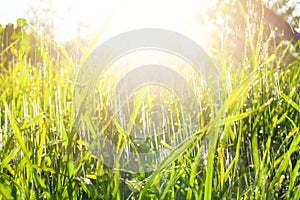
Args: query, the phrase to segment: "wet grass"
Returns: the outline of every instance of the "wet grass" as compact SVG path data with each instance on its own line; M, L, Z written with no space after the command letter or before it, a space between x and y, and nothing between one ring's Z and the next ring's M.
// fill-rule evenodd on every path
M41 58L38 62L28 58L15 48L12 66L0 73L0 182L0 199L176 199L299 199L300 193L299 159L300 137L300 98L299 94L300 82L300 66L299 58L285 66L280 65L282 58L273 54L262 56L255 52L253 47L253 57L244 61L240 67L225 59L223 53L219 51L213 57L220 72L224 88L222 92L225 102L214 111L210 105L209 94L203 95L199 100L203 106L199 118L199 127L189 133L188 137L181 136L183 141L177 148L170 135L180 134L180 130L187 130L188 124L181 117L178 103L171 93L166 92L161 95L153 96L158 93L155 87L146 87L138 92L135 99L125 106L137 111L130 113L122 123L111 116L112 92L106 89L117 82L111 78L100 80L95 94L97 101L93 105L93 121L85 118L79 129L75 126L75 120L73 92L76 85L77 62L70 57L60 45L52 41L55 51L49 52L49 43L40 37L40 51ZM99 131L109 138L123 151L127 150L149 152L155 149L168 149L171 153L158 166L154 172L125 172L103 165L103 158L94 152L95 147L101 148L102 143L97 141ZM153 101L165 100L162 104L166 114L163 124L156 126L149 113L154 106ZM130 138L130 134L145 128L157 134L142 144ZM134 123L124 127L129 118ZM211 144L207 144L207 138L213 138ZM149 117L143 121L143 114Z

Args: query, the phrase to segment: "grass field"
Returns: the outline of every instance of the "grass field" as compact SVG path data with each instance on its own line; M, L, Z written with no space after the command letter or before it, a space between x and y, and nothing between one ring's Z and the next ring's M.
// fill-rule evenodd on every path
M89 51L85 53L81 60L76 60L58 43L39 37L39 51L36 59L28 56L18 45L13 45L1 53L2 58L8 50L14 55L10 67L4 66L4 60L1 65L0 84L0 199L207 199L300 199L300 178L299 174L300 162L300 75L300 57L288 64L283 64L283 55L291 51L282 44L278 44L277 54L266 52L262 55L254 51L253 56L239 64L229 60L221 50L210 51L210 54L220 73L224 89L222 93L224 101L215 117L207 117L212 111L203 111L199 130L194 132L182 145L176 148L166 142L157 142L172 150L171 153L154 172L125 172L105 166L102 157L96 156L89 145L94 136L83 127L78 130L75 125L74 100L74 90L77 74ZM108 87L115 82L110 78L103 80L95 94L100 100L96 102L95 109L101 130L109 136L116 132L121 134L112 136L119 148L125 148L125 144L132 142L128 137L129 133L121 129L117 122L113 122L113 126L106 126L111 116L107 102L111 101L111 94L103 89ZM216 142L205 154L205 137L212 131L218 136ZM170 131L183 128L175 123L180 121L179 117L174 115L169 123ZM175 115L178 105L170 98L167 103ZM143 145L151 145L158 141L146 141ZM139 115L132 115L130 119L136 120ZM144 147L142 151L152 151L149 147ZM155 129L150 122L146 126ZM146 92L147 88L139 92Z

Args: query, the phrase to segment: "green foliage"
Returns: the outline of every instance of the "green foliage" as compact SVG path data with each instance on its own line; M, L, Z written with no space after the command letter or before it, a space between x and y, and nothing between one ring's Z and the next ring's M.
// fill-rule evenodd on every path
M90 136L74 128L73 91L78 70L74 63L82 63L85 57L78 61L73 59L61 45L32 32L35 38L12 36L10 44L0 52L1 57L0 93L0 199L175 199L300 199L300 178L299 174L300 162L300 109L299 105L300 99L300 60L296 57L293 62L283 65L284 54L276 54L276 51L287 52L291 50L280 42L275 49L275 53L264 51L258 53L254 47L258 44L248 36L245 49L251 50L251 56L239 64L229 57L223 55L229 52L215 50L212 57L218 66L223 81L225 102L213 119L204 119L200 130L184 141L178 148L174 148L170 154L153 173L142 173L124 172L112 169L102 164L102 158L95 156L86 138ZM101 100L97 111L102 120L102 130L109 135L118 128L121 135L114 138L120 148L127 142L135 145L115 121L108 122L104 120L110 114L105 100L110 99L109 93L103 93L105 98ZM217 132L218 137L209 152L204 153L207 146L204 140L205 136ZM229 38L223 38L224 45L229 45ZM107 86L115 80L104 80ZM138 118L136 114L130 117L134 120ZM144 151L152 149L145 146ZM115 127L111 128L112 123Z

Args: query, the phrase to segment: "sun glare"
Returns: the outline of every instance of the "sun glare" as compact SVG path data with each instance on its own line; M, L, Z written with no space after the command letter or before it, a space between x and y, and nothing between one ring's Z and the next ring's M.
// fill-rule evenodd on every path
M197 30L191 26L195 17L212 1L205 0L203 1L192 0L184 1L176 1L168 0L162 1L158 0L146 1L132 0L122 1L118 0L106 1L87 0L85 1L77 0L73 1L69 0L65 1L53 0L53 5L56 15L54 20L56 24L56 32L55 34L59 40L66 40L76 35L83 24L88 25L94 29L95 31L101 29L106 24L101 40L104 40L112 36L120 33L126 31L139 28L163 28L181 32L186 34L190 37L197 40Z

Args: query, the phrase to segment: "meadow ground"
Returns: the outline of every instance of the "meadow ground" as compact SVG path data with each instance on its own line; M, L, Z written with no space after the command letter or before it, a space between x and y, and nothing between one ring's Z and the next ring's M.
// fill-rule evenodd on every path
M88 138L94 136L83 127L78 131L75 126L74 99L74 88L78 71L86 56L84 55L80 61L76 60L59 44L40 37L38 56L30 58L17 44L11 46L0 54L2 58L8 50L14 55L10 66L6 67L2 59L0 78L0 199L163 199L300 199L300 178L299 174L300 160L300 126L300 97L299 93L300 83L300 56L287 64L283 64L283 55L295 51L282 43L278 45L277 54L267 52L263 54L257 52L239 64L229 60L222 51L216 50L209 53L220 73L223 86L222 96L224 101L216 115L208 115L215 110L203 110L200 129L176 149L166 143L162 144L173 151L154 172L137 173L121 171L105 166L101 157L93 154ZM111 99L109 92L102 92L101 88L94 93L102 97L95 106L102 130L109 136L111 132L122 132L119 136L114 137L115 144L122 149L130 140L127 133L114 121L108 126L104 119L109 119L110 115L107 102ZM218 136L216 141L207 153L203 157L204 139L212 130ZM170 121L169 127L180 129L180 125ZM108 85L116 80L107 79L101 84ZM155 141L146 141L145 144L152 145ZM172 108L175 114L177 108L175 103ZM143 151L151 151L151 148L143 148ZM135 120L138 116L134 114L131 118ZM135 142L129 143L134 146ZM174 117L177 121L181 119Z

